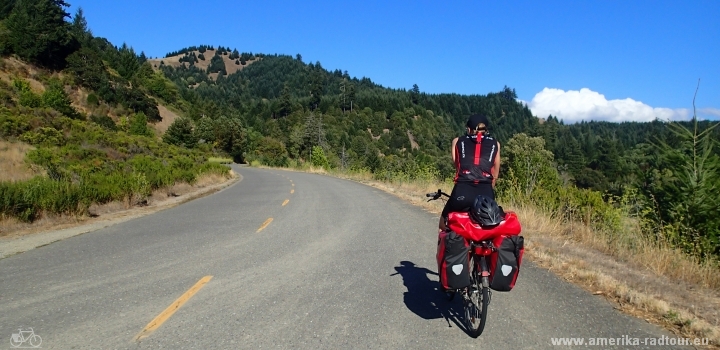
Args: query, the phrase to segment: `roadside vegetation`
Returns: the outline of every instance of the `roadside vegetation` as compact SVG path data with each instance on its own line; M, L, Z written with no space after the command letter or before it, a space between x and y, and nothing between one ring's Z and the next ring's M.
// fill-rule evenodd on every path
M66 22L62 1L22 1L11 3L0 11L0 51L4 56L0 61L0 132L3 175L0 179L0 221L15 220L30 223L49 215L86 215L90 206L122 201L127 207L146 203L154 191L169 191L177 183L195 184L199 177L218 175L222 178L230 177L229 167L207 160L215 154L211 149L189 148L166 143L155 133L152 123L161 119L156 104L178 102L174 85L160 74L155 74L148 64L143 66L144 58L125 46L118 49L101 38L95 38L87 29L81 10L77 13L72 23ZM34 39L46 36L46 41Z

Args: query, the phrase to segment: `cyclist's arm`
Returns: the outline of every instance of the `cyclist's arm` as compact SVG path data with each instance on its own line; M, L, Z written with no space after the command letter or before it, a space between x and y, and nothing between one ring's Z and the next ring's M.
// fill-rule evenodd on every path
M494 189L496 182L499 175L500 166L501 162L500 149L501 149L499 141L497 144L498 148L497 152L493 166L491 169L491 173L493 178L492 181L492 185Z
M457 137L453 139L452 144L452 148L451 152L453 163L454 164L456 164L457 160L456 146L458 139Z

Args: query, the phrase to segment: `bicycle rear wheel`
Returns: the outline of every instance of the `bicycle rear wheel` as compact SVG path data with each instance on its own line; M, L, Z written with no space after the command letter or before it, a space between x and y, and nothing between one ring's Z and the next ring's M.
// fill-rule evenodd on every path
M466 325L470 336L476 339L483 331L485 326L489 301L489 290L487 281L487 277L481 277L482 268L481 267L484 262L482 257L473 256L471 263L471 285L463 292Z

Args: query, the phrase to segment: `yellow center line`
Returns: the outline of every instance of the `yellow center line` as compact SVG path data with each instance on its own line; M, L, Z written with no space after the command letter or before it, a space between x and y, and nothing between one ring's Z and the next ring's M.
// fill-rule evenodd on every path
M293 194L294 193L294 189L291 189L290 193Z
M149 323L133 340L138 341L148 336L157 329L168 319L185 303L207 283L211 280L213 276L205 276L173 303Z
M273 218L268 218L260 227L256 232L256 233L259 232L269 225L272 222Z
M282 206L285 206L289 201L289 199L287 199L283 202Z
M293 182L292 184L291 184L293 188L295 185Z

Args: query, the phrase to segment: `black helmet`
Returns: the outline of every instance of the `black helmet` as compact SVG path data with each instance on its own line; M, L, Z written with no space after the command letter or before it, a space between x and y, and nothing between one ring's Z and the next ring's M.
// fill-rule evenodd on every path
M474 221L482 226L495 226L501 223L504 218L504 212L492 198L478 194L470 211L470 217Z

